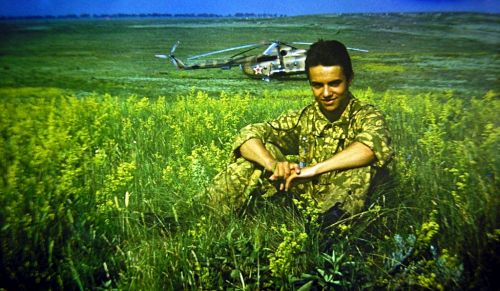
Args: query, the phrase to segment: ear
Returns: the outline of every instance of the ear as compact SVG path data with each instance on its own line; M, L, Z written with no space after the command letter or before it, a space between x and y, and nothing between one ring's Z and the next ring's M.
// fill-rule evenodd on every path
M354 81L354 73L349 80L347 80L348 85L351 86Z

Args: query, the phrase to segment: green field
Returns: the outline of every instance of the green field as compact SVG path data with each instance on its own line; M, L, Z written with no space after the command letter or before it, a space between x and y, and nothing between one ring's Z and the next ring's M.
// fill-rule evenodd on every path
M498 224L499 127L500 15L490 14L458 14L382 14L322 15L268 19L243 19L233 18L199 19L22 20L0 22L0 289L122 289L131 290L227 289L338 290L378 289L429 290L498 289L493 277L499 265L500 228ZM369 53L351 52L356 75L352 91L358 98L374 104L386 113L396 151L392 180L373 195L363 214L336 223L328 232L320 231L312 208L301 208L286 201L260 201L244 215L218 216L204 206L205 189L215 174L227 164L233 135L246 124L276 117L286 109L298 109L313 99L305 78L266 82L246 78L238 69L181 71L153 55L168 52L176 40L181 42L175 55L182 59L209 51L266 40L313 42L320 38L341 40L349 46L367 49Z

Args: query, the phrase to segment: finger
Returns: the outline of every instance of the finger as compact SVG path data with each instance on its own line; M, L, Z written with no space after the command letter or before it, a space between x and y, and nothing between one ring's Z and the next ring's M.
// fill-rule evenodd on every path
M281 178L283 174L282 163L280 162L279 161L274 174L275 175L277 179Z
M300 166L297 164L293 164L293 170L296 174L300 174L301 170Z
M283 176L282 172L283 172L281 163L279 161L276 166L273 174L271 175L270 180L275 181L281 179Z
M285 162L284 171L284 177L286 178L290 175L291 169L290 170L291 165L287 162Z
M274 166L273 172L270 177L269 179L273 181L277 180L279 176L279 164L281 163L277 162L276 163Z
M293 180L293 179L297 176L292 174L291 176L286 179L285 184L285 192L286 190L287 192L290 187Z

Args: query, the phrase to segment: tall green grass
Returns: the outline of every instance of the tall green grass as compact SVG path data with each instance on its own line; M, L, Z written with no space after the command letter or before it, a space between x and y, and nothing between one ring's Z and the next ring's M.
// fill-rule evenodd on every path
M265 92L262 96L222 93L217 98L195 90L174 99L160 97L155 100L132 96L126 99L108 95L68 96L54 92L37 92L38 97L23 97L4 89L0 114L0 191L1 287L30 287L82 289L109 288L150 290L179 289L294 289L313 287L348 289L371 288L424 288L433 289L493 287L490 275L500 238L498 222L498 148L500 135L497 115L500 105L496 91L464 101L453 94L412 93L405 91L374 92L368 89L354 92L359 98L375 104L386 114L397 155L393 164L392 179L377 190L362 214L339 222L327 230L320 230L313 208L307 207L307 196L301 207L286 199L275 201L255 201L256 207L249 207L244 215L236 213L228 217L220 217L204 206L205 187L210 184L211 178L227 164L232 138L245 124L273 118L286 109L297 109L312 100L307 90Z

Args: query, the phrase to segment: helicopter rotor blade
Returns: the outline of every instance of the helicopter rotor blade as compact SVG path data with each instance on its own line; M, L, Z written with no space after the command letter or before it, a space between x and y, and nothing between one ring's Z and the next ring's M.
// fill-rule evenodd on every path
M212 55L230 51L241 49L257 47L258 46L260 46L260 44L247 44L249 45L244 45L236 47L229 48L211 52L195 56L187 58L189 59L187 60L191 60L195 59Z
M162 59L170 59L172 63L173 64L177 67L179 67L178 64L177 60L171 55L156 54L155 57Z
M255 49L257 46L253 47L252 47L246 50L239 52L236 54L231 56L230 58L234 58L241 55L246 53L250 51Z
M265 55L270 55L272 50L273 50L278 46L278 42L272 42L266 49L263 53Z
M369 50L357 48L349 47L345 47L349 50L357 51L362 52L369 52ZM314 43L306 42L291 42L294 44L311 45Z
M180 41L177 41L173 46L171 49L170 54L171 55L173 55L177 47L180 43Z
M171 60L172 64L177 68L179 68L179 65L176 59L172 57Z
M293 44L307 45L311 45L314 43L308 42L290 42Z
M348 50L350 50L362 52L369 52L369 50L357 48L347 47Z

